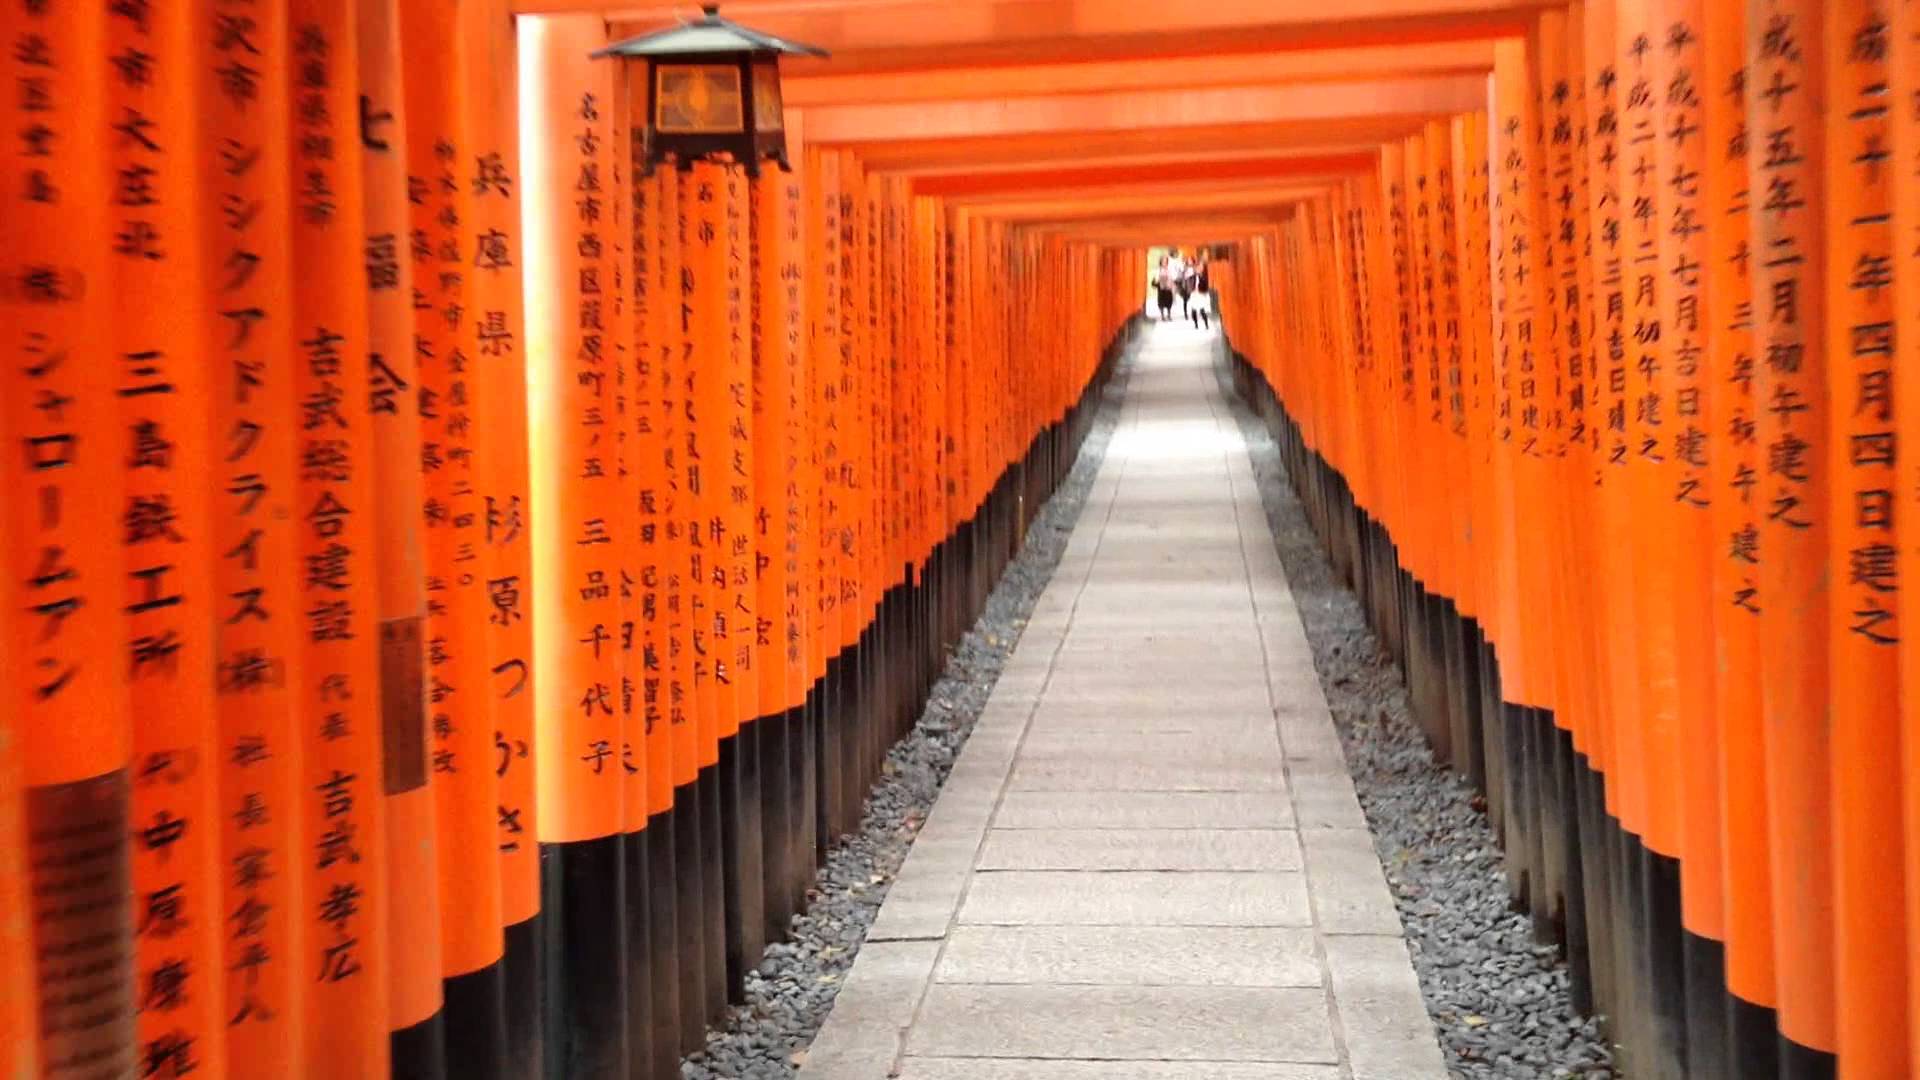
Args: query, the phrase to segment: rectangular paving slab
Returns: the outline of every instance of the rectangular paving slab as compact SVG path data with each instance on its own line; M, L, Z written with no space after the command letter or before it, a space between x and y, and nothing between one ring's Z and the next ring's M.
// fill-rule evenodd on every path
M1012 925L1055 924L1076 925L1303 926L1312 924L1305 875L1298 872L1231 873L1190 871L1089 873L1048 871L976 872L959 913L960 922Z
M953 929L934 976L940 981L982 983L1310 987L1321 986L1323 977L1312 928L1254 927L1132 927L1120 932L1105 926L961 926Z
M1005 1059L907 1057L898 1080L1341 1080L1341 1071L1335 1066L1286 1063L1126 1061L1120 1060L1085 1061Z
M1291 827L1293 808L1284 792L1104 792L1094 797L1080 792L1006 791L992 822L996 829L1142 829L1258 829Z
M1272 1061L1335 1063L1338 1059L1324 992L1317 988L1064 986L948 984L936 982L928 989L919 1018L907 1036L906 1053L934 1056L1026 1057L1079 1059L1152 1057L1169 1060Z
M1076 870L1099 871L1142 870L1198 870L1243 871L1297 870L1303 866L1298 837L1291 830L1137 829L1093 829L995 830L989 832L976 864L980 870Z

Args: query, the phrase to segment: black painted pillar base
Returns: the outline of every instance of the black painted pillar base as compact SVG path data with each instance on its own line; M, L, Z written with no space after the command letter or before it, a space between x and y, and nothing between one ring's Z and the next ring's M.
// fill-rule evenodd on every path
M1833 1054L1803 1045L1782 1034L1778 1038L1780 1075L1781 1080L1836 1080L1837 1062Z
M629 1077L631 1066L627 1037L626 916L622 835L616 834L592 840L540 845L545 965L541 990L545 1052L544 1075L551 1080L611 1080Z
M734 737L721 740L718 771L722 830L726 998L734 1004L744 1000L745 975L757 964L765 948L763 916L762 812L757 735L754 723L745 724Z
M1776 1077L1780 1075L1780 1041L1777 1035L1777 1017L1773 1009L1754 1004L1736 996L1727 995L1728 1069L1726 1075L1733 1080L1744 1080L1748 1077Z
M697 779L675 789L674 807L669 816L672 835L674 901L676 916L675 957L679 988L677 1013L680 1033L679 1049L683 1057L704 1047L708 996L706 988L707 969L705 877L701 870L704 841L701 824L699 783Z
M710 1023L725 1013L729 998L727 974L725 905L726 901L724 831L720 769L717 763L701 768L695 787L701 821L700 833L702 842L698 867L702 882L703 900L699 911L703 917L703 933L706 997L701 1015L702 1021Z
M503 934L504 949L502 958L504 1014L504 1058L506 1075L515 1079L540 1075L544 1058L542 1021L544 1010L539 996L544 985L542 947L544 939L543 914L537 913L527 919L505 926Z
M654 1032L653 965L653 915L648 883L651 837L645 827L623 834L624 891L626 923L627 1040L629 1057L634 1076L645 1076L653 1055L652 1041Z
M446 1032L444 1008L417 1024L390 1032L391 1076L397 1080L443 1080L447 1077Z
M651 816L645 830L644 867L637 877L629 877L628 889L646 894L649 975L645 990L651 1001L649 1016L651 1027L647 1059L651 1071L643 1074L655 1078L678 1077L684 1027L681 1022L681 966L685 961L685 949L680 931L679 891L676 879L677 838L674 808Z
M472 972L446 979L443 983L443 1042L447 1077L478 1080L498 1080L526 1074L509 1072L506 1006L507 970L504 958Z

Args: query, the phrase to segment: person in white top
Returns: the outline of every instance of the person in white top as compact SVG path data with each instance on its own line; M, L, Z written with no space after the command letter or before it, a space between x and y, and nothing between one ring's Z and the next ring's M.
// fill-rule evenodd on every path
M1155 279L1156 299L1162 321L1170 320L1174 293L1179 277L1178 273L1174 266L1174 256L1163 256Z

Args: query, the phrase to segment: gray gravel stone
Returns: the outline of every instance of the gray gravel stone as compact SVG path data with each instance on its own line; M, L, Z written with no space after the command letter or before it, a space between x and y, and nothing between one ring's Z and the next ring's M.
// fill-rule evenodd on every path
M1599 1080L1616 1075L1597 1020L1577 1014L1571 1004L1568 973L1554 949L1536 946L1527 916L1510 909L1504 869L1493 833L1465 777L1436 762L1412 716L1403 674L1367 626L1359 600L1334 573L1286 476L1276 442L1249 410L1236 406L1263 501L1368 825L1395 900L1424 998L1453 1076L1532 1080L1545 1077Z
M730 1010L725 1024L709 1032L706 1047L681 1062L684 1080L776 1080L792 1076L833 1004L833 1000L908 851L987 700L1037 601L1051 578L1090 491L1114 429L1129 367L1124 360L1107 387L1094 423L1069 476L1031 523L1023 547L994 588L982 617L955 647L913 731L890 750L880 782L868 797L858 832L838 839L808 894L807 910L794 921L792 940L769 945L761 964L747 977L746 1004Z

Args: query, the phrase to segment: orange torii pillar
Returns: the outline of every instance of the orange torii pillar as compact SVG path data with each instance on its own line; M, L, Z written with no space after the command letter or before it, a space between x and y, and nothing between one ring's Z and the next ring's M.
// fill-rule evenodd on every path
M502 0L462 2L462 33L468 42L463 77L471 175L464 263L469 300L465 303L477 417L485 436L474 441L483 523L488 620L486 695L491 699L493 724L487 758L497 786L493 834L498 863L503 949L505 1067L512 1076L530 1075L542 1054L538 976L542 929L534 755L534 669L528 427L521 218L517 42Z
M8 288L0 296L14 361L3 373L5 430L15 448L4 464L12 489L23 494L5 517L9 593L4 651L11 676L6 726L20 732L24 778L25 904L33 953L31 1000L4 999L10 1038L3 1053L14 1063L47 1071L72 1062L131 1072L135 1069L132 884L129 873L131 724L123 663L128 641L122 551L100 540L117 534L124 505L125 436L119 413L125 363L82 363L111 349L108 291L110 212L109 172L97 154L108 128L107 16L103 5L68 1L27 9L18 24L38 45L6 52L9 131L44 131L0 166L10 201L0 227ZM5 961L17 973L26 957L9 949Z
M1823 3L1771 0L1753 12L1747 30L1747 87L1779 87L1766 97L1751 88L1747 96L1749 130L1781 131L1797 152L1790 155L1749 153L1751 249L1772 254L1752 263L1757 455L1766 463L1754 488L1759 510L1760 703L1766 755L1782 1070L1789 1075L1816 1075L1830 1068L1835 1042L1833 846L1830 726L1819 721L1830 707L1829 636L1807 633L1804 612L1828 610L1832 468L1828 455L1828 340L1824 297L1828 240L1822 216L1827 139L1823 84L1828 52ZM1847 512L1891 513L1891 500L1874 497Z
M806 275L803 269L805 210L802 180L792 173L763 174L753 189L754 354L755 522L756 626L760 718L756 720L762 801L763 857L762 936L768 942L784 937L789 916L804 907L804 893L794 890L797 867L811 868L811 844L804 844L797 824L813 810L801 797L796 775L807 691L802 560L806 495L812 475L804 461Z
M658 219L654 249L664 315L657 329L655 399L661 452L655 509L661 523L652 540L661 547L659 589L663 640L661 705L669 731L673 809L670 818L677 988L678 1049L684 1054L702 1044L705 1030L709 916L705 900L705 876L699 867L702 854L702 814L699 796L701 713L694 684L693 647L693 585L688 568L692 496L687 486L691 410L687 377L691 314L683 284L684 237L688 229L678 172L669 170L658 174ZM646 503L642 503L642 541L646 542Z
M1773 1012L1777 1003L1764 736L1759 686L1759 526L1763 508L1750 483L1763 466L1755 430L1753 319L1738 316L1751 305L1749 141L1735 137L1745 130L1745 9L1740 0L1709 0L1706 18L1716 31L1705 36L1704 86L1741 87L1743 92L1707 95L1703 132L1714 159L1706 172L1708 240L1708 406L1712 429L1719 437L1711 449L1711 514L1716 546L1710 580L1714 607L1714 719L1722 777L1721 806L1725 944L1724 986L1729 996L1727 1067L1732 1075L1773 1075L1779 1066Z
M1541 14L1531 41L1530 207L1525 211L1538 261L1532 268L1536 313L1520 345L1532 355L1531 370L1521 377L1538 385L1529 412L1537 413L1537 449L1527 503L1544 520L1543 543L1535 543L1528 593L1547 597L1549 618L1537 621L1536 642L1528 647L1535 695L1542 705L1525 735L1543 876L1531 902L1537 918L1563 913L1574 968L1586 971L1586 892L1576 814L1574 765L1575 741L1583 727L1578 688L1585 669L1573 659L1578 655L1574 600L1557 553L1570 549L1571 494L1586 487L1565 482L1569 460L1577 460L1569 414L1575 400L1576 349L1583 343L1578 319L1578 200L1571 186L1578 164L1570 82L1579 79L1580 58L1571 55L1569 18L1551 9Z
M1715 673L1710 654L1693 647L1713 634L1711 460L1719 438L1709 425L1710 396L1721 388L1711 381L1705 348L1713 312L1705 305L1710 287L1705 185L1694 182L1708 166L1710 144L1701 137L1707 92L1667 94L1659 98L1657 129L1692 134L1662 139L1657 143L1655 179L1663 186L1657 221L1660 276L1658 317L1662 332L1656 378L1664 428L1650 494L1665 509L1655 518L1663 535L1652 548L1664 547L1665 581L1644 583L1668 627L1661 643L1675 654L1661 666L1674 683L1661 700L1671 712L1674 793L1681 879L1666 886L1679 892L1687 1060L1695 1071L1718 1069L1725 1058L1724 938L1718 733L1713 705ZM1705 6L1698 0L1663 0L1655 5L1655 24L1668 28L1668 46L1654 51L1653 76L1657 86L1706 87ZM1654 941L1655 953L1670 948L1670 942ZM1677 995L1683 987L1668 985L1663 993Z
M737 727L737 698L728 657L728 562L724 555L728 532L725 511L730 444L726 421L729 339L725 301L727 265L727 194L720 165L699 164L678 173L684 356L679 372L683 387L683 581L688 601L687 639L691 657L691 690L698 711L697 774L693 794L698 830L697 853L679 869L699 876L702 894L694 912L700 921L705 998L695 1015L709 1021L723 1010L727 1001L725 812L720 764L723 743Z
M547 1075L625 1075L629 1070L623 856L623 730L619 712L621 547L629 538L617 536L614 398L605 248L611 227L611 68L584 59L605 42L605 24L593 16L555 16L518 19L525 241L534 637L537 796L542 879L544 1049Z
M1914 780L1920 776L1920 649L1910 646L1900 649L1902 792L1906 871L1909 1059L1920 1062L1920 783ZM1899 438L1912 447L1920 436L1920 314L1920 245L1896 245L1893 252L1895 309L1901 314L1895 337L1897 358L1893 364ZM1920 236L1920 116L1894 112L1890 161L1905 163L1893 171L1893 237ZM1909 2L1893 5L1889 39L1890 102L1915 102L1920 96L1920 6ZM1900 544L1899 575L1910 583L1920 571L1920 545ZM1899 621L1908 626L1920 621L1914 599L1920 592L1909 587L1899 598ZM1913 501L1920 489L1905 489L1906 520L1912 522L1920 511Z
M294 379L300 460L294 507L300 564L322 570L344 565L344 580L329 574L302 574L296 602L302 645L303 742L301 756L303 919L309 920L300 970L307 992L308 1047L324 1049L335 1076L378 1075L388 1071L392 989L388 931L385 755L378 611L375 486L367 357L369 338L360 142L350 120L359 112L357 22L352 6L318 0L295 0L289 16L295 79L291 94L293 249L302 261L293 289ZM249 597L231 619L262 618Z
M1558 403L1564 414L1557 492L1558 547L1581 566L1591 563L1596 519L1593 478L1600 465L1596 436L1604 418L1596 407L1595 306L1593 190L1585 146L1589 117L1585 12L1576 8L1561 19L1551 13L1540 22L1540 48L1551 51L1542 64L1555 72L1536 87L1551 115L1546 160L1554 278L1549 284L1560 357ZM1594 949L1594 926L1608 925L1610 880L1604 846L1583 838L1600 836L1607 827L1600 787L1606 758L1595 593L1601 584L1592 574L1558 573L1560 613L1556 651L1560 718L1570 737L1554 761L1560 784L1560 818L1570 852L1567 869L1568 945L1576 1007L1589 1011L1611 1000L1612 953Z
M809 249L818 253L818 272L808 279L810 458L816 480L814 564L808 569L815 583L815 601L809 612L809 674L814 695L802 747L807 802L819 808L806 830L813 843L813 863L821 861L835 834L831 814L839 789L838 754L831 752L841 722L835 713L838 695L839 618L843 553L841 539L847 507L843 500L844 479L841 470L841 422L845 411L840 384L846 347L843 323L847 233L839 183L840 155L809 149L804 170L808 203ZM804 876L795 886L804 890Z
M1631 618L1629 580L1622 571L1628 539L1621 533L1627 512L1625 356L1631 328L1626 313L1621 182L1614 163L1619 155L1618 94L1615 86L1613 4L1608 0L1587 4L1580 30L1579 80L1585 91L1586 173L1591 259L1588 281L1589 394L1589 455L1594 463L1583 512L1596 558L1593 576L1607 586L1592 590L1586 610L1593 649L1600 768L1606 770L1603 795L1587 785L1588 811L1597 841L1582 846L1596 855L1583 863L1583 872L1594 881L1588 892L1589 923L1611 927L1626 915L1619 871L1624 833L1626 788L1637 768L1623 763L1637 759L1633 644L1620 627ZM1612 934L1609 949L1594 958L1595 977L1611 1011L1621 1015L1634 1006L1624 934Z
M639 691L640 645L638 627L641 599L637 537L640 520L634 397L637 384L633 367L637 340L629 278L633 270L634 213L632 181L631 109L626 68L616 63L595 63L607 70L609 128L601 185L606 197L607 230L597 249L583 248L581 255L598 254L602 262L598 284L606 318L607 369L611 385L607 465L617 489L608 510L614 535L624 538L618 556L618 587L616 712L619 718L624 942L625 1018L630 1066L637 1068L652 1060L653 1009L650 908L644 882L648 856L647 801L650 770Z
M738 1000L748 972L758 965L765 948L761 772L755 721L760 715L758 589L755 578L756 517L753 409L754 276L752 262L751 183L745 166L713 166L713 182L720 201L718 333L724 359L714 383L719 436L705 465L717 513L709 522L710 551L719 600L713 617L715 680L727 686L717 770L721 787L726 1000Z
M225 939L225 1040L229 1065L237 1075L288 1076L308 1059L310 1034L302 1002L309 989L304 972L305 922L295 904L301 862L297 811L306 798L297 769L303 734L301 647L295 624L298 579L278 569L296 565L295 396L290 231L289 85L290 59L287 11L279 6L258 13L249 34L218 36L200 85L200 147L205 191L224 206L254 208L251 214L203 214L209 356L232 379L217 381L211 405L218 461L207 471L216 493L211 528L217 555L213 588L217 598L215 684L219 699L222 909L230 918ZM254 599L263 611L289 613L279 620L241 616ZM220 73L254 71L257 77L233 81ZM248 811L264 805L266 822Z
M1894 254L1920 239L1893 231L1896 172L1910 175L1920 162L1891 158L1892 128L1920 123L1920 101L1888 97L1893 41L1884 5L1863 0L1840 0L1819 6L1826 25L1823 92L1825 217L1811 220L1827 244L1825 280L1804 301L1825 306L1825 339L1809 342L1811 352L1824 352L1829 419L1826 471L1828 523L1827 567L1829 676L1828 712L1832 775L1835 1052L1844 1075L1911 1076L1907 907L1904 846L1920 842L1898 830L1904 786L1918 783L1886 749L1900 739L1898 680L1900 648L1898 522L1901 480L1896 468L1895 353L1901 335L1915 332L1915 310L1896 310ZM1809 392L1818 395L1818 373Z
M194 304L162 302L170 290L202 299L204 267L196 211L205 198L198 142L194 62L200 52L195 23L186 9L156 10L112 8L104 48L114 58L107 96L110 126L102 128L110 186L110 253L103 285L110 300L108 359L77 354L74 359L112 372L119 410L97 446L128 446L119 532L88 539L121 553L125 644L95 657L134 700L131 860L136 946L133 977L138 1064L144 1075L181 1075L197 1069L225 1070L225 980L218 977L223 926L213 917L219 894L216 770L200 766L217 758L213 664L215 619L210 491L202 481L214 453L207 418L214 379L201 361L210 328ZM264 825L271 811L258 803L241 811ZM106 589L91 601L112 604L114 590ZM50 1074L73 1067L49 1058Z
M437 928L442 989L442 1053L449 1076L484 1078L506 1075L506 1012L497 820L500 803L496 756L487 555L486 475L477 457L489 387L480 370L470 266L473 150L464 99L472 38L460 23L474 16L460 6L402 4L397 23L403 62L407 261L411 267L405 368L419 381L412 400L376 397L376 408L417 414L417 455L403 465L424 477L417 519L424 532L427 661L425 691L427 757L437 815L438 884L443 903Z
M398 0L356 0L359 65L359 134L364 192L365 292L369 323L367 366L372 432L375 547L380 564L378 624L381 727L388 824L389 925L392 1051L395 1071L431 1077L445 1074L445 1039L442 1022L440 881L432 749L428 732L429 644L422 516L421 432L426 406L415 334L415 307L429 287L421 278L433 271L412 257L410 204L428 198L410 184Z
M667 1075L677 1068L681 1050L679 913L674 852L675 768L670 708L672 643L668 635L667 589L668 419L662 415L663 373L679 338L667 332L678 314L672 277L662 271L663 220L667 209L663 188L675 185L671 172L649 173L644 162L645 140L628 136L628 180L632 192L630 289L634 332L629 408L631 496L635 520L634 581L635 625L629 677L635 694L646 766L641 811L646 817L645 866L629 886L644 893L651 981L634 991L650 995L650 1068ZM628 90L644 99L645 83L635 80Z

